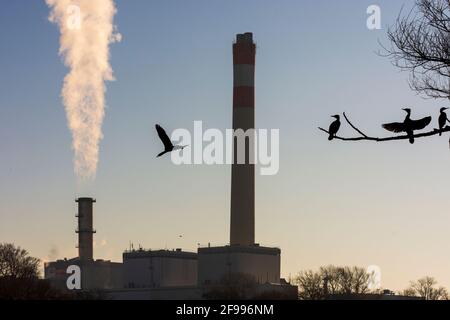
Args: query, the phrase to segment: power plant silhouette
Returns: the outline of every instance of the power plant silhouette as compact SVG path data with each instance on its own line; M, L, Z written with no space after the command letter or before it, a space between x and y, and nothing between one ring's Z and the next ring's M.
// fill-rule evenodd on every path
M245 277L255 282L248 297L255 297L274 292L293 299L297 299L297 287L289 284L280 277L280 261L281 249L261 246L255 242L255 166L251 160L254 156L253 147L249 138L245 144L245 163L238 163L237 158L237 142L233 140L234 156L231 179L230 245L198 248L197 253L178 250L145 250L141 248L135 250L131 248L123 253L123 263L93 259L93 204L97 201L91 198L80 198L76 200L78 204L78 244L79 256L73 259L50 262L45 264L45 278L50 280L52 284L61 288L66 288L66 282L69 275L65 272L70 265L80 265L82 290L100 290L111 299L202 299L212 290L228 285L227 280L231 277ZM237 34L233 49L233 129L246 131L255 127L255 93L254 89L256 48L252 33Z

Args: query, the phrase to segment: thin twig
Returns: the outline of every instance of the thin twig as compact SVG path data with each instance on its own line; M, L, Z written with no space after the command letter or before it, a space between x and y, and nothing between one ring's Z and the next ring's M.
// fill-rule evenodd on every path
M344 111L343 115L345 119L352 128L356 131L362 135L362 136L367 138L367 135L362 132L362 131L357 128L350 122L345 113Z

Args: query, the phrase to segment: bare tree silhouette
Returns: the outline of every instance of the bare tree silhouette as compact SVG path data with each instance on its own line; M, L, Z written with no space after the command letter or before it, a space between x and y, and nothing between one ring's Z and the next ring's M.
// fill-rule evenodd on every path
M393 27L389 28L387 34L391 44L389 48L384 47L385 51L383 55L389 57L394 65L402 70L411 72L410 85L413 90L426 96L432 98L446 98L450 99L450 0L416 0L415 6L407 15L403 16L401 11Z
M39 274L38 268L40 260L36 258L29 256L27 251L18 247L16 247L12 244L4 243L6 244L0 244L0 278L8 277L9 278L38 278Z
M103 298L99 293L93 292L71 292L62 290L52 287L50 281L39 278L39 259L29 255L27 251L10 243L0 243L0 300L71 300L75 299L88 300L100 299Z
M426 300L448 300L449 296L447 290L443 287L434 287L437 285L437 281L432 277L426 276L416 281L412 281L409 288L408 288L403 291L403 295L408 296L418 296L423 298Z
M369 285L373 275L368 273L364 268L356 267L341 267L331 265L322 267L317 271L308 270L300 272L295 278L295 282L298 286L299 290L299 298L305 300L321 300L326 299L331 295L341 295L364 294L370 292Z

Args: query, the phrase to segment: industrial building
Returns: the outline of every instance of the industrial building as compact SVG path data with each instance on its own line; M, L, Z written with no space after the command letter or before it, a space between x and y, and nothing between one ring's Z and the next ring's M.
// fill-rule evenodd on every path
M66 259L45 263L44 268L44 277L50 281L54 286L62 289L66 289L66 281L69 274L67 274L67 268L72 265L76 265L80 267L81 273L81 288L86 290L107 289L122 287L123 285L122 263L107 261L99 259L94 261L93 254L93 235L95 231L93 228L93 205L97 200L90 198L80 198L75 200L78 204L78 212L76 216L78 219L78 227L76 231L78 235L78 257L70 259Z
M94 198L81 198L77 200L79 209L78 216L79 258L48 263L45 268L45 277L59 285L63 284L67 276L64 268L73 263L82 266L82 289L101 289L112 299L202 299L212 288L216 289L226 285L223 280L230 275L244 275L253 279L255 285L249 297L255 296L270 292L282 293L284 297L297 298L297 287L289 284L280 278L280 260L281 252L279 248L261 246L255 242L255 166L253 161L254 151L250 139L245 142L245 163L238 163L237 143L233 140L234 154L235 158L232 165L231 186L230 244L226 246L198 248L197 253L178 250L131 250L123 253L123 264L93 259L93 249L92 244L94 231L92 220ZM233 129L246 131L255 127L255 64L256 48L252 33L237 34L233 49Z
M192 252L184 252L180 249L172 250L155 250L157 251L139 249L137 250L127 251L123 253L123 273L125 281L124 286L127 288L158 288L182 286L197 286L197 254Z
M206 286L219 283L225 274L245 274L252 275L258 284L271 283L276 284L280 284L280 249L276 248L259 247L257 244L253 246L230 246L203 248L198 248L198 284L202 286Z
M67 286L66 282L68 277L67 270L69 266L74 265L79 266L81 271L81 288L85 290L94 290L119 288L123 287L122 263L114 262L98 259L99 260L86 261L82 260L78 258L57 260L57 261L45 263L44 270L45 279L49 280L51 284L57 288L65 290Z

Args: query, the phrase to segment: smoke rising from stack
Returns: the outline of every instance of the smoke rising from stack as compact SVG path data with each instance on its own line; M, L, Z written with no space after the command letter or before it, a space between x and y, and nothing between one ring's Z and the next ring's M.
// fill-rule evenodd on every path
M105 93L106 89L105 82L114 80L112 69L109 62L109 44L121 41L121 35L115 32L113 21L116 10L113 0L45 0L51 11L49 20L58 25L60 32L60 46L59 53L63 58L64 63L69 69L69 73L65 76L62 92L62 97L66 112L68 124L72 134L74 155L74 170L79 178L95 178L99 155L99 143L102 138L101 127L105 111Z

